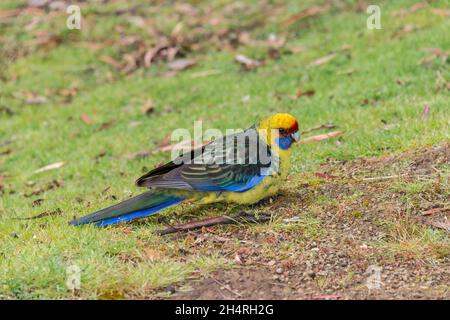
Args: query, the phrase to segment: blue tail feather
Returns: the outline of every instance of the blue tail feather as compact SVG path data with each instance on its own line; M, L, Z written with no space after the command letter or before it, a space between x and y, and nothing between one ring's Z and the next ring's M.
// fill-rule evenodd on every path
M96 223L97 226L104 226L123 222L131 220L136 218L148 216L152 214L156 213L164 209L181 202L185 199L179 198L174 197L164 202L159 205L145 209L140 210L121 216L107 219L100 222Z
M95 212L70 222L70 224L75 226L90 223L94 223L98 226L104 226L128 221L133 219L150 215L181 202L185 199L183 198L153 193L151 190L135 197L126 200L120 203L104 209Z

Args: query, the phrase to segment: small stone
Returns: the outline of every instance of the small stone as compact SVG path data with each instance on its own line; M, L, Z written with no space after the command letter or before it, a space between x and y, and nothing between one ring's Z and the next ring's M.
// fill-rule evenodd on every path
M277 268L276 271L277 274L282 274L283 273L283 269L280 267L281 268Z
M272 260L267 263L268 266L272 266L276 264L276 261L274 260Z
M171 293L169 294L174 294L176 291L176 289L172 286L170 286L166 288L166 292Z

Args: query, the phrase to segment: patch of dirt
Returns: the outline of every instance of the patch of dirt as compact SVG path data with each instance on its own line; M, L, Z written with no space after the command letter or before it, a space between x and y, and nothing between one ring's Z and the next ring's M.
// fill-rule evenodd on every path
M212 228L190 234L192 246L200 247L204 253L215 250L235 263L233 268L214 272L171 288L171 299L450 299L450 246L447 230L422 221L427 210L448 206L449 186L450 143L378 158L360 159L348 162L331 161L320 168L318 173L299 174L290 177L290 188L272 203L266 204L262 210L276 213L277 219L273 224L256 228L237 226ZM449 221L449 211L444 209L431 211L427 219ZM428 187L410 192L394 185L424 183ZM438 239L426 239L425 233L435 233L439 235Z

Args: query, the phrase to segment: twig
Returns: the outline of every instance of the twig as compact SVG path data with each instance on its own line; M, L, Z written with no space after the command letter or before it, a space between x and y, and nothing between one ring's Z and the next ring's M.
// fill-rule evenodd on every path
M56 209L56 210L48 212L49 211L46 211L40 214L30 217L19 218L15 218L15 219L20 220L27 220L40 219L46 217L58 215L62 213L62 210L59 208Z
M232 293L240 297L241 297L243 296L239 293L233 290L228 286L230 285L227 285L214 278L211 274L210 277L214 282L215 282L222 287L226 289Z
M270 220L271 216L267 214L263 214L258 217L250 213L244 212L240 212L239 214L230 217L222 216L193 221L187 223L171 226L167 229L161 230L156 230L154 234L163 235L171 234L173 233L186 231L217 225L231 224L244 223L261 223L266 222Z
M307 129L301 132L301 134L309 133L310 132L319 130L324 129L332 129L336 128L336 125L332 124L323 124L321 125Z
M34 171L33 174L35 174L50 170L58 169L65 165L68 162L64 161L60 161L60 162L53 163L45 166Z
M305 144L309 143L316 142L323 140L332 138L337 137L343 134L343 132L341 131L336 131L325 134L322 134L314 136L309 137L299 141L298 143L301 144Z
M422 215L431 215L443 212L449 212L450 210L450 206L448 207L443 207L430 209L426 211L422 212Z
M317 296L313 296L309 297L309 299L314 300L331 300L329 299L336 300L341 298L341 296L339 295L319 295Z
M420 179L423 178L432 176L430 175L417 175L409 173L407 173L403 174L386 176L369 177L365 178L357 179L359 178L352 178L358 181L369 181L386 180L404 177L416 178Z
M176 231L177 229L176 227L169 223L162 217L158 219L158 223L159 222L163 224L168 227L168 228L173 230Z
M369 177L360 179L356 179L356 180L363 181L369 181L384 180L393 179L402 177L411 175L409 174L402 174L400 175L393 175L387 176Z

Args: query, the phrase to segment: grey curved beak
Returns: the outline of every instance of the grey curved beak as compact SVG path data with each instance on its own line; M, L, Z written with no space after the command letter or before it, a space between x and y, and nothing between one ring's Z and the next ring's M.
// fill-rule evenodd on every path
M299 141L300 137L300 132L298 131L296 132L291 135L293 139L297 142Z

